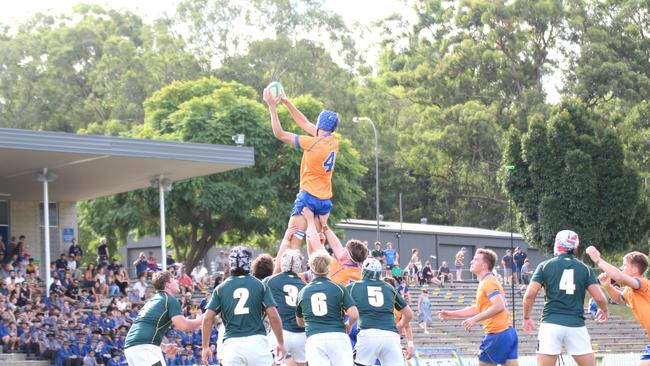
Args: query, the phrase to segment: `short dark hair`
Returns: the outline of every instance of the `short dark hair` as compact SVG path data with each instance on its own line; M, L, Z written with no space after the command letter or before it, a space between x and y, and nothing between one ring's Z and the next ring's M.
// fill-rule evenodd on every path
M252 262L252 272L253 276L261 280L273 274L274 267L273 258L272 256L266 253L262 253Z
M365 244L358 240L353 239L346 242L346 248L348 249L350 256L353 261L357 263L361 263L367 258L368 254L368 249Z
M489 249L482 248L478 248L476 252L477 254L481 254L483 258L483 259L488 265L488 271L492 271L495 265L497 260L497 256L495 252Z
M173 279L173 275L168 271L160 271L162 272L157 272L152 276L152 280L154 288L158 291L162 291L165 287L166 284Z

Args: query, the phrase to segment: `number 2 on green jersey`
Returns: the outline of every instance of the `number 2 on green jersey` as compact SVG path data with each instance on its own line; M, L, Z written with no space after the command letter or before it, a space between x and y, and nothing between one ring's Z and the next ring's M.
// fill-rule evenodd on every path
M236 306L234 310L234 315L242 315L249 314L250 312L249 308L245 306L247 301L249 297L249 293L248 289L244 288L237 288L233 293L233 299L239 299Z

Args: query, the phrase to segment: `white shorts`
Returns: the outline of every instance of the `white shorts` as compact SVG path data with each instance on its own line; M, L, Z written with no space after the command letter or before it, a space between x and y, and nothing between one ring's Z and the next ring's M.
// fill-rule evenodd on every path
M306 332L294 332L283 330L284 346L286 351L296 363L307 363L306 352ZM277 340L274 333L272 332L267 336L270 349L274 354L277 344Z
M357 342L355 346L355 363L359 365L374 365L376 360L379 359L382 366L404 366L405 364L400 342L400 338L398 334L390 331L374 329L364 329L359 332L357 336Z
M346 333L338 332L328 332L313 335L308 337L306 343L306 355L309 362L309 366L353 366L353 354L350 339Z
M143 344L130 347L125 349L124 352L128 365L130 366L153 365L159 362L162 366L166 366L166 364L163 353L160 347L152 344Z
M561 355L563 344L566 348L567 355L578 356L593 353L590 336L586 327L570 327L549 323L541 323L538 334L538 348L537 353L549 355Z
M219 359L221 359L221 354L223 347L223 339L225 332L225 327L223 323L220 323L219 327L218 325L217 338L216 348L217 354Z
M254 336L229 338L223 342L222 351L222 364L229 366L247 366L272 365L274 361L272 355L268 349L268 344L266 336L262 335L252 335Z

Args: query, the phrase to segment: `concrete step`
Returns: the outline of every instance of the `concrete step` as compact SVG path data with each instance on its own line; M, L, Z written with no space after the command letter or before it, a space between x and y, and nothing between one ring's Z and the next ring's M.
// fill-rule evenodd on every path
M8 361L22 361L26 359L26 354L22 353L0 353L0 363L2 363Z
M33 360L26 360L26 355L23 353L0 353L0 365L5 366L46 366L50 365L50 361L41 360L37 361Z
M0 363L4 366L49 366L51 362L42 360L37 361L33 360L24 360L22 361L0 361Z

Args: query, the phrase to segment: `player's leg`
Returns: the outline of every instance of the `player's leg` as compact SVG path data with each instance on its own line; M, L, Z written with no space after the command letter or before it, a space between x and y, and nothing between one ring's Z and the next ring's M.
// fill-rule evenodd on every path
M290 248L300 250L302 245L303 239L305 238L305 234L307 227L307 223L305 219L302 215L298 215L294 216L291 216L290 221L289 219L288 227L296 226L299 230L292 236L290 244Z
M301 214L303 209L309 205L307 201L308 197L306 192L300 191L296 196L293 207L290 214L290 218L288 223L288 227L297 227L298 231L292 236L290 244L290 248L300 250L302 245L302 242L305 237L305 233L307 228L307 223L305 219Z
M541 323L539 328L538 335L537 366L555 366L558 358L562 351L562 340L565 335L565 328L559 325L548 323Z
M579 366L595 366L596 364L595 356L592 348L590 336L586 327L571 328L567 327L566 334L566 345L567 353L572 356L578 365Z
M595 355L592 353L588 354L582 355L574 355L572 356L577 364L579 366L595 366L596 364Z
M650 366L650 345L648 346L647 346L644 354L642 354L640 364L639 362L639 366Z
M373 330L369 329L367 330L363 330L358 333L356 343L354 347L354 361L355 365L363 366L367 366L374 365L375 361L378 357L377 349L379 345L376 338L371 336ZM385 364L382 360L381 365Z
M226 365L241 366L248 366L246 358L246 353L242 346L234 338L230 338L225 340L221 348L222 350L222 364ZM272 364L272 360L269 360L269 365ZM263 348L266 350L266 347Z
M556 366L558 357L558 355L549 355L537 353L537 366Z
M330 335L330 339L327 340L327 352L331 365L354 366L353 356L353 352L350 340L346 333L336 333L324 333ZM310 358L308 363L313 366Z
M285 366L306 366L307 359L305 352L306 334L303 332L298 333L286 331L283 331L284 335L285 347L286 351L291 354L291 358L285 361Z
M386 331L380 331L380 338L377 339L377 343L380 345L378 358L381 365L386 365L405 366L405 361L401 347L400 338L397 333Z
M310 366L317 365L330 365L330 361L327 354L326 349L326 343L327 341L324 335L328 333L322 333L314 335L307 338L305 350L306 356L309 361Z

